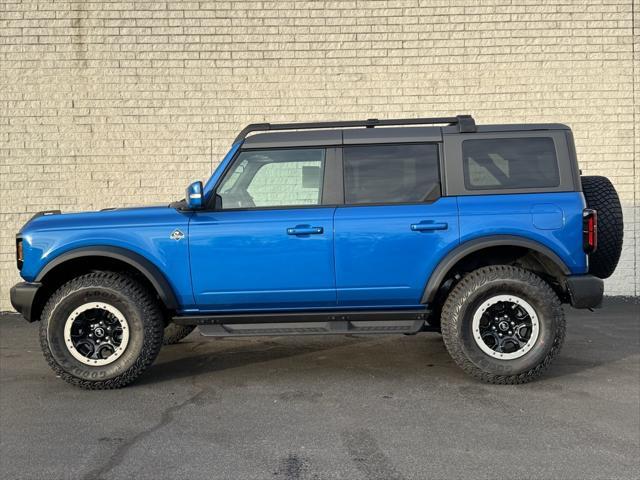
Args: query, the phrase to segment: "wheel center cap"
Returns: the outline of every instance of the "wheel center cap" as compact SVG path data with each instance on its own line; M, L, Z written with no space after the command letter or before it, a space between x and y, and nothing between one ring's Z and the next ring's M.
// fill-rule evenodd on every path
M509 327L509 323L508 322L503 320L504 321L499 322L498 327L501 331L507 331Z
M103 328L102 327L98 327L94 330L94 334L98 337L100 337L104 336L105 332Z

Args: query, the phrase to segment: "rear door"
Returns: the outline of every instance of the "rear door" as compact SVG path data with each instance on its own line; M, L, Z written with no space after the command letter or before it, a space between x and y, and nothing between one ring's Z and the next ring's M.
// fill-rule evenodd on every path
M222 310L283 309L333 307L336 303L335 280L333 253L333 222L334 206L325 206L325 190L323 186L328 163L327 150L322 148L251 150L240 152L229 168L216 191L218 198L215 210L194 212L189 228L191 268L195 300L200 310L209 311Z
M352 307L418 306L426 283L444 251L457 245L459 236L457 202L455 197L441 197L439 147L437 143L415 143L411 144L366 145L343 146L342 153L344 180L345 204L336 210L334 224L335 234L336 283L338 305Z

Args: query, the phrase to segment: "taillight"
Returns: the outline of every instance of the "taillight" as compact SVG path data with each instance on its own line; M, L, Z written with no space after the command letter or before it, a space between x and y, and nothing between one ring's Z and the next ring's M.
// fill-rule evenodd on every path
M585 253L590 254L596 251L597 247L597 211L593 209L583 209L583 249Z
M21 238L17 238L16 241L16 253L17 267L20 271L23 265L24 256L23 251L23 239Z

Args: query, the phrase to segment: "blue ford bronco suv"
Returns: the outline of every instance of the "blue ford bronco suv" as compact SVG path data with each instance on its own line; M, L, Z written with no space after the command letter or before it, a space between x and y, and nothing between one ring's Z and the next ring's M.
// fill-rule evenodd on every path
M196 182L187 187L186 198L166 206L113 209L83 213L41 212L28 221L17 235L17 264L24 281L11 288L11 303L30 322L39 320L42 351L53 370L67 382L89 389L119 388L133 381L154 361L163 343L175 343L197 327L204 336L335 334L374 334L440 332L454 361L469 374L491 383L521 384L539 376L559 352L565 336L564 303L580 309L600 306L604 279L613 273L621 253L623 228L621 206L615 190L606 178L580 176L571 129L561 124L477 125L470 115L456 117L282 124L253 124L245 127L206 184Z

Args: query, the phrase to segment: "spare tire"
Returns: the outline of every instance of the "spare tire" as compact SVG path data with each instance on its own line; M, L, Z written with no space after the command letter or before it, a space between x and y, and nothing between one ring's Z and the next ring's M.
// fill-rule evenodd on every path
M613 273L620 258L623 241L623 217L621 205L617 192L608 178L601 176L582 176L581 179L584 196L588 207L597 211L597 250L589 256L589 273L603 279L610 277Z

